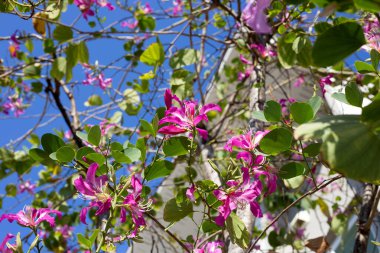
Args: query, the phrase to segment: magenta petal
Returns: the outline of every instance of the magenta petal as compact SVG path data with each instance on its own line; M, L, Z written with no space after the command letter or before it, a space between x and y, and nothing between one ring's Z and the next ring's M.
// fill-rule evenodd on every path
M95 180L96 170L98 169L99 165L96 163L92 163L89 167L87 172L87 176L86 181L87 181L94 185L95 184Z
M250 205L250 209L252 213L255 217L261 218L263 216L260 206L257 202L251 202Z
M161 128L157 131L162 134L174 135L187 132L187 129L180 128L175 126L165 126Z
M184 124L184 122L179 118L175 116L166 116L164 117L159 121L159 125L166 123L172 123L180 125Z
M82 177L80 177L75 180L74 181L74 185L78 192L82 193L82 194L90 196L94 196L95 193L89 185L84 181Z
M208 131L200 128L196 128L196 129L200 135L203 139L203 140L207 140L208 138Z
M126 210L123 206L120 211L120 222L122 223L126 222Z
M86 220L87 213L88 211L91 207L86 207L82 208L82 209L80 213L80 220L82 223L87 225Z
M200 111L200 114L205 114L210 111L216 111L220 112L222 111L219 105L215 104L207 104L203 106Z
M186 195L190 200L190 201L194 202L195 200L194 194L195 190L195 185L193 184L192 183L191 187L189 187L186 191Z

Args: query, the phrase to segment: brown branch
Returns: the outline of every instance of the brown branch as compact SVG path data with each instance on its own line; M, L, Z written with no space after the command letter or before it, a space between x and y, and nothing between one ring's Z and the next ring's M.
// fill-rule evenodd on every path
M180 245L185 251L189 253L191 252L185 244L178 238L172 233L163 226L155 217L148 213L145 213L145 215L149 217L152 220L164 231Z
M45 90L45 91L48 95L49 91L51 93L56 104L66 124L69 128L73 135L73 138L76 144L79 148L84 146L82 140L76 135L76 131L71 123L71 121L60 99L60 86L59 81L55 81L56 86L54 90L52 83L50 78L46 78L47 86Z
M309 191L304 194L288 206L277 215L270 224L269 223L256 239L253 244L251 244L249 248L246 252L247 253L251 252L261 238L271 226L279 220L287 211L298 203L303 199L308 196L309 196L322 189L333 182L343 177L343 175L338 175L334 177L327 180L326 180L316 187Z

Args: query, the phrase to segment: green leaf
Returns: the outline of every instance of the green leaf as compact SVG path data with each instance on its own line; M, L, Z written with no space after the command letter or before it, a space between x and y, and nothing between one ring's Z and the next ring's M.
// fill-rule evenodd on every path
M154 130L152 125L147 121L143 119L140 119L140 123L143 129L144 130L151 134L151 135L155 136L155 130Z
M182 136L178 136L180 137L174 137L170 138L164 142L163 147L163 151L166 156L176 156L185 155L189 153L190 146L191 144L190 140L186 137Z
M279 175L282 179L288 179L293 178L297 176L304 175L306 170L303 164L296 162L290 162L282 167L280 170Z
M147 151L146 146L146 142L144 138L139 138L136 142L136 148L138 148L140 150L141 154L140 160L143 162L145 161L146 157L146 152L147 154L146 149Z
M183 202L179 204L177 203L175 198L173 198L168 201L165 206L164 211L163 217L164 221L173 223L181 220L193 212L193 207L191 202L187 201L183 201Z
M361 107L363 102L363 95L359 89L356 83L352 82L351 82L346 86L345 90L346 98L349 103L354 106Z
M376 71L372 64L369 64L365 62L360 61L356 61L355 64L355 66L358 72L362 74L371 73L377 72Z
M141 156L141 151L137 148L128 148L124 150L124 154L129 158L131 162L135 162L139 160Z
M75 44L70 43L66 49L66 51L65 49L67 63L66 64L66 82L69 82L72 78L72 71L73 67L75 67L78 61L78 46Z
M30 245L29 249L28 249L27 253L30 253L33 248L37 245L39 239L39 235L38 234Z
M48 133L49 134L44 134L41 139L41 144L44 150L49 154L55 152L61 147L65 145L64 141L59 137L55 135Z
M260 148L263 152L267 154L276 155L280 153L289 149L291 145L292 141L292 133L288 130L285 128L277 128L267 133L260 142Z
M91 128L88 134L88 142L89 142L94 145L97 146L99 145L101 138L101 131L99 126L97 125L96 125L92 127Z
M99 106L103 104L102 98L98 95L94 94L95 95L90 96L86 102L85 101L85 106Z
M244 249L248 248L250 240L250 235L246 227L239 217L234 213L232 212L226 221L226 227L228 232L231 239L231 242L238 245L242 248Z
M165 59L164 50L162 44L158 42L151 44L142 54L140 57L140 61L150 66L161 66Z
M281 105L275 101L271 100L266 102L263 112L266 120L270 122L278 122L281 120L282 114Z
M290 107L290 112L295 122L299 123L297 124L302 124L307 122L313 119L314 117L314 111L310 104L302 102L294 102L296 103L292 103Z
M171 162L164 160L157 160L153 162L153 163L146 167L146 168L144 171L144 178L148 181L158 178L164 177L170 175L172 172L174 168L173 162L172 164Z
M82 158L91 153L95 153L95 152L92 148L88 147L83 147L79 149L78 149L76 153L76 160L78 160L82 161Z
M40 93L41 92L43 88L43 84L40 82L32 82L31 84L32 88L31 91L36 93Z
M104 164L106 160L106 158L101 154L97 153L93 152L95 153L90 153L85 156L89 160L88 162L92 161L96 163L100 166Z
M332 94L332 97L337 100L346 104L350 105L351 104L347 101L346 96L346 94L337 92L337 93Z
M8 196L15 197L17 194L17 188L15 184L10 184L6 185L5 189L6 191L6 195Z
M52 70L51 68L50 74L56 79L61 80L64 76L66 73L66 58L62 57L59 57L55 59L52 65Z
M34 49L33 43L32 39L26 39L25 42L25 46L30 53L32 53Z
M78 45L78 59L80 63L88 63L89 61L89 52L85 41L81 41Z
M121 163L129 163L127 164L131 163L131 161L127 155L126 155L122 152L117 150L113 150L111 153L116 162Z
M92 244L90 240L85 237L81 234L77 234L77 238L78 242L82 248L87 249L91 249Z
M318 155L319 155L321 147L322 144L320 143L312 143L307 146L307 147L303 149L303 152L306 157L314 157Z
M321 97L317 96L315 96L311 97L308 101L308 103L312 108L314 113L314 117L316 115L319 110L321 106L323 101L322 101Z
M200 53L199 51L194 49L186 48L187 49L182 49L177 51L171 58L169 64L173 69L178 69L195 63L200 61Z
M56 157L58 160L59 161L63 163L67 162L71 162L74 158L75 157L75 153L74 149L68 146L64 146L60 148L56 151Z
M375 127L379 127L380 125L380 100L375 99L372 103L368 105L363 108L362 113L361 119L365 122L367 122L375 125Z
M57 25L57 26L53 32L53 38L59 42L61 43L69 40L73 38L73 32L70 27L59 25Z
M373 49L372 49L370 53L371 58L371 62L374 69L375 70L377 71L380 59L380 54L377 50Z
M354 0L354 3L357 8L367 11L375 13L380 12L380 1L378 0Z
M352 22L347 22L332 27L318 36L315 43L312 51L312 55L313 61L316 66L324 67L331 66L335 64L349 56L357 50L366 43L363 32L362 28L359 24Z
M41 71L41 66L37 64L33 65L31 65L24 68L23 71L23 72L25 76L24 80L31 79L40 79Z
M47 159L49 159L49 154L43 150L36 148L32 148L34 149L30 149L29 152L30 157L33 157L31 158L38 162L41 162Z
M375 133L371 127L360 120L360 115L341 115L337 116L330 116L322 118L310 123L304 124L298 127L295 132L296 139L322 139L321 154L321 158L327 167L344 175L347 177L362 181L376 184L380 183L380 165L378 157L380 152L380 135Z
M252 118L257 119L264 122L268 122L267 121L266 119L263 111L255 111L253 112L252 113Z
M99 229L95 229L93 233L89 239L91 243L92 246L94 244L97 237L100 231Z
M286 40L286 36L283 36L279 39L278 44L278 56L280 64L286 69L288 69L292 67L295 64L297 55L296 54L292 47L293 44L291 43L287 43Z

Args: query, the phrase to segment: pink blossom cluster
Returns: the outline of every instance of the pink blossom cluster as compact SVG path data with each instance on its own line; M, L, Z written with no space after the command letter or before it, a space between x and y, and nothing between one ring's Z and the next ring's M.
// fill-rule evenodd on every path
M224 243L221 241L210 241L212 242L208 242L199 248L193 250L194 253L223 253Z
M266 159L264 155L254 153L261 140L269 131L265 131L258 131L253 135L251 130L245 134L235 136L228 140L224 148L229 152L233 152L234 147L238 149L238 152L236 156L237 159L242 159L245 163L244 167L241 168L242 178L239 180L228 180L225 188L218 189L214 191L214 194L218 200L222 202L222 205L218 207L219 214L215 220L216 224L223 226L225 221L233 210L249 205L253 215L257 217L262 217L262 212L260 206L256 200L262 193L263 187L259 177L264 175L267 187L267 194L273 193L276 189L276 185L277 177L270 166L266 164Z
M168 88L165 93L165 102L167 110L166 109L165 115L159 122L160 125L169 124L161 127L158 132L163 134L170 135L176 135L185 133L189 133L191 138L193 137L193 133L198 132L201 137L205 140L209 139L208 138L208 131L196 126L202 121L208 121L207 112L214 111L221 112L221 108L215 104L207 104L200 107L196 101L188 100L180 100L175 94L174 96ZM178 105L174 105L175 102Z
M80 213L80 221L86 225L86 218L88 210L94 207L97 208L95 215L101 215L107 212L111 209L111 205L113 198L117 198L119 196L112 196L109 190L108 185L109 180L107 175L102 175L96 178L96 172L99 167L98 163L94 163L89 166L85 179L81 176L74 181L74 185L77 190L83 197L83 198L91 201L88 207L83 208ZM130 183L131 189L128 190L128 193L123 202L120 213L120 222L125 223L127 218L127 213L129 213L132 218L134 228L128 237L131 238L135 237L140 228L146 224L143 216L144 210L141 206L141 201L140 197L142 189L142 185L138 178L134 175L132 175Z
M2 112L7 115L9 115L10 111L14 111L13 112L16 117L18 117L24 113L24 110L25 106L23 103L23 99L17 96L10 96L6 99L8 100L1 106L2 108Z
M20 183L18 187L19 189L19 193L27 192L32 195L34 194L34 190L36 187L37 186L29 181L31 180L26 180L28 181L22 181L21 185Z
M100 7L106 7L111 11L115 9L115 7L110 3L106 0L74 0L74 4L79 8L82 13L83 18L87 20L88 18L88 16L94 16L95 14L95 12L91 9L94 4L98 5Z
M331 74L329 74L325 77L320 78L319 83L320 88L323 96L324 98L326 91L325 87L326 85L330 85L332 84L334 80L333 81L334 76Z
M106 78L104 77L104 73L99 70L96 62L95 66L91 66L87 64L83 64L83 65L86 70L86 78L82 83L85 85L92 85L94 84L98 86L103 90L104 90L112 85L112 79L110 78Z
M132 19L130 20L121 22L121 26L124 27L128 27L128 28L133 30L134 29L138 26L138 20L136 19ZM141 7L141 11L146 15L153 13L153 10L150 4L148 3L146 3L145 6Z
M366 39L368 43L369 48L372 49L376 50L380 52L380 23L376 16L372 18L374 19L365 19L364 30L364 34Z

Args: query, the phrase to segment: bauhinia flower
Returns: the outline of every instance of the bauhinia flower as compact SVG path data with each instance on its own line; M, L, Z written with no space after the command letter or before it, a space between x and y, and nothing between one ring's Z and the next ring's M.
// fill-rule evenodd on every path
M184 2L183 4L182 0L174 0L173 3L173 16L177 16L182 15L183 9Z
M84 207L81 211L80 215L80 219L82 223L86 224L86 217L88 210L94 207L98 208L95 215L100 215L106 212L110 209L111 205L111 201L112 199L108 191L107 187L108 183L108 179L107 175L103 175L96 178L96 171L99 167L97 163L94 163L89 166L85 180L82 176L81 176L74 181L74 186L82 196L86 199L91 200L91 201L88 207Z
M194 253L223 253L224 243L225 242L219 241L212 241L207 243L200 248L196 249L193 250Z
M257 131L253 136L252 131L248 131L246 134L235 136L229 139L224 147L225 150L232 152L233 146L244 151L239 151L236 158L245 160L250 166L257 164L261 164L265 161L265 157L261 155L255 155L254 152L261 140L269 131L265 130L266 131Z
M195 193L195 186L196 185L192 184L191 185L186 191L186 195L189 199L190 201L194 202L195 200L194 191Z
M334 78L332 74L328 74L326 77L320 78L319 83L323 96L325 96L326 91L325 86L327 85L331 85L333 82L333 78Z
M88 16L94 16L95 14L95 13L91 8L93 4L96 4L101 7L106 7L111 11L115 9L115 7L110 3L106 0L74 0L74 4L79 8L82 13L83 18L87 20L88 18Z
M133 30L134 29L138 26L138 21L136 20L130 20L128 21L123 21L121 24L122 27L128 27L128 28Z
M249 0L248 4L247 4L242 13L242 17L244 22L253 30L258 34L268 34L272 32L272 27L268 24L266 15L265 10L270 6L271 0Z
M2 106L2 110L4 114L9 115L9 112L12 111L14 112L15 117L18 117L24 113L24 108L26 107L23 103L23 102L22 98L15 97L13 96L9 96L7 102L5 102Z
M12 34L10 38L11 41L10 42L9 51L12 58L18 57L17 56L17 52L18 52L20 48L20 44L22 44L17 40L16 36L16 32Z
M28 181L24 181L19 185L18 189L19 187L19 193L27 192L32 195L34 194L34 190L36 187L36 185L31 183L30 180L26 180Z
M251 44L250 47L253 50L257 50L257 51L260 55L262 58L271 57L277 56L277 52L269 47L264 46L266 45L260 44Z
M259 180L255 180L252 182L250 182L249 169L243 167L242 169L243 179L242 183L236 180L230 180L226 182L228 188L224 190L214 190L214 194L217 199L222 202L222 205L218 207L219 216L215 218L216 225L223 226L227 218L228 218L232 211L238 208L243 208L247 205L250 205L250 209L252 213L255 217L262 217L262 213L259 204L255 201L257 197L261 194L262 189L262 185Z
M141 183L135 175L134 174L131 178L132 193L131 191L125 198L123 202L123 206L121 209L120 218L120 222L124 223L125 221L126 223L127 212L129 212L132 218L134 228L132 232L128 235L128 238L133 238L137 236L137 234L141 227L145 226L146 224L145 220L143 216L144 210L141 206L140 203L141 197L140 197L142 189L142 185Z
M51 227L55 227L55 218L51 216L51 214L55 214L60 217L61 217L61 212L53 209L47 208L43 208L37 209L30 206L25 206L23 210L20 211L16 214L3 214L0 218L0 222L6 219L10 222L17 221L18 224L26 227L35 228L42 222L45 221L49 223Z
M154 11L153 10L150 5L149 3L146 3L144 7L142 7L142 10L144 14L150 14Z
M13 235L9 233L8 233L0 245L0 253L11 253L14 251L9 248L8 249L7 243L10 239L14 238L14 235Z
M294 83L293 86L297 88L301 86L301 85L305 83L305 78L303 74L300 74Z
M112 85L112 79L110 78L104 78L104 73L99 70L98 67L98 63L96 62L94 67L91 66L86 64L82 65L87 69L86 74L86 81L85 79L82 83L86 85L93 85L95 82L95 85L99 86L102 90L104 90ZM91 74L89 70L93 70Z
M377 17L371 17L373 18L369 18L365 19L364 32L365 37L368 43L366 47L363 47L369 51L372 49L376 50L380 52L380 23Z
M208 131L197 127L197 125L202 121L208 121L207 112L212 111L216 111L221 112L221 108L215 104L207 104L202 107L199 107L197 102L189 100L187 101L183 100L182 102L175 94L174 96L168 88L165 93L165 102L167 109L163 118L159 122L160 126L162 124L169 123L169 125L161 127L158 132L163 134L172 135L182 134L187 132L191 134L196 130L204 140L208 138ZM174 106L172 102L178 102L179 107Z

